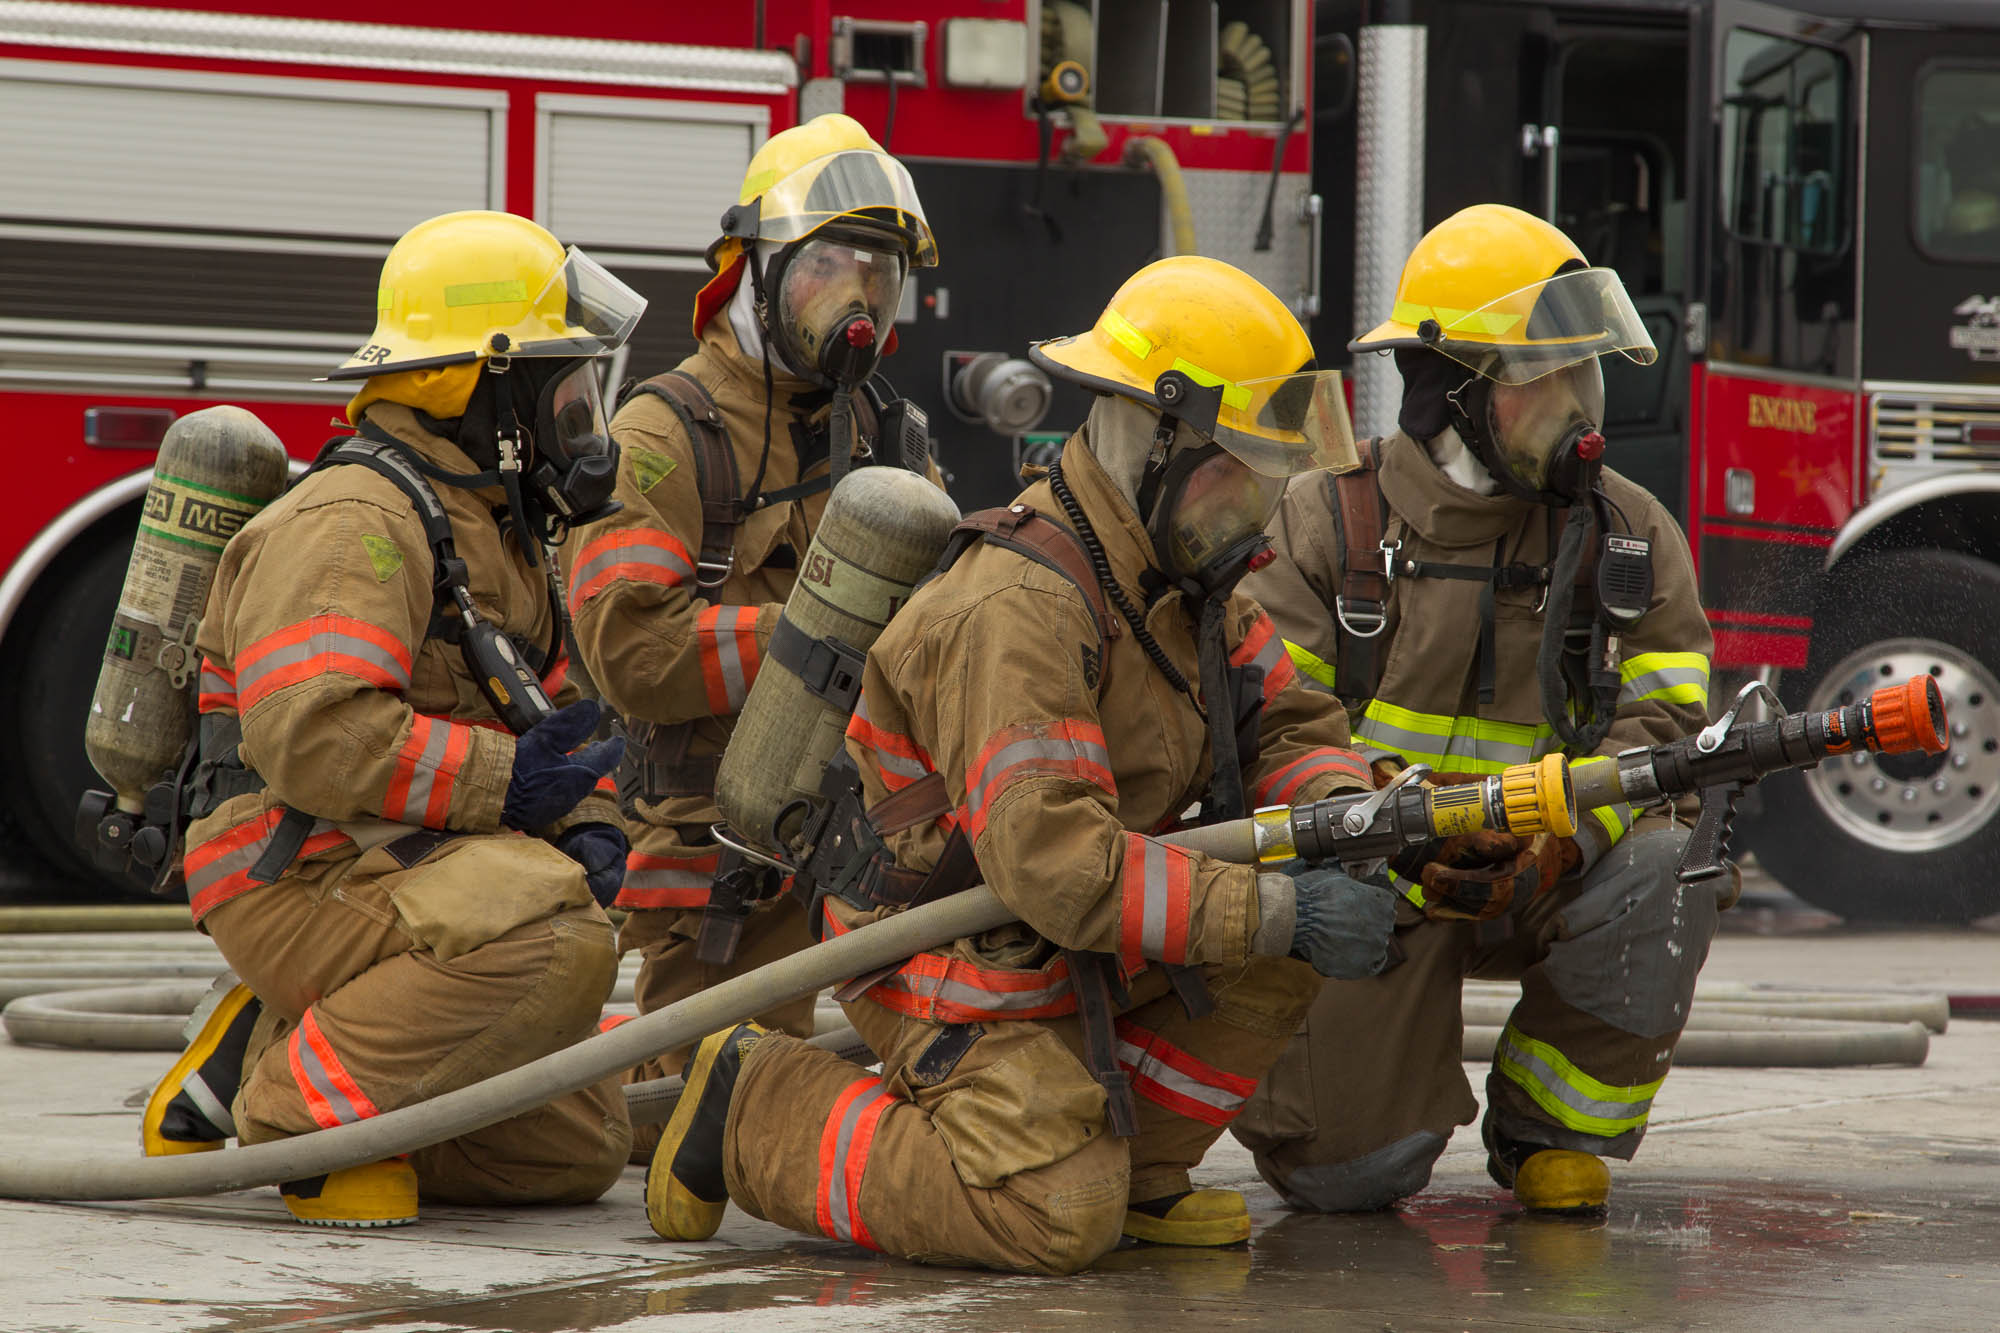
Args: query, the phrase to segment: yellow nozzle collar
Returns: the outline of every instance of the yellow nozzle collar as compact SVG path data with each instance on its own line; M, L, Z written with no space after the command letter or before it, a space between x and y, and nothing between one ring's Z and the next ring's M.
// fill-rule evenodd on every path
M1576 831L1576 810L1567 764L1560 754L1551 754L1534 763L1510 766L1501 773L1501 798L1509 832L1520 836L1548 832L1561 837L1573 837Z

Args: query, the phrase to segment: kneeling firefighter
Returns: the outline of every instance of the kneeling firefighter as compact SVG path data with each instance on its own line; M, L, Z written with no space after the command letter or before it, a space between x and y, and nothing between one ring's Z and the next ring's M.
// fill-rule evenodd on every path
M1354 351L1393 350L1405 386L1398 432L1363 448L1364 467L1339 478L1304 478L1290 487L1272 527L1277 558L1245 585L1271 613L1304 677L1347 704L1357 738L1383 778L1418 761L1453 782L1561 751L1576 760L1669 741L1704 725L1711 641L1683 534L1651 494L1602 465L1605 392L1598 358L1615 352L1647 364L1657 355L1615 272L1593 267L1558 228L1514 208L1481 204L1438 224L1409 256L1389 320L1350 345ZM1638 819L1621 807L1596 811L1574 839L1481 833L1448 839L1396 865L1403 964L1376 980L1327 985L1312 1011L1287 1094L1258 1098L1234 1127L1270 1183L1299 1208L1376 1209L1421 1189L1453 1131L1477 1109L1462 1072L1461 978L1519 977L1523 988L1489 1075L1484 1135L1492 1177L1531 1210L1594 1212L1609 1194L1604 1157L1632 1157L1673 1053L1719 910L1712 885L1679 885L1674 872L1686 837L1662 811Z
M905 465L934 478L921 411L887 396L873 368L894 343L893 323L909 268L935 264L936 247L908 172L849 117L832 113L775 135L754 156L709 258L717 274L698 294L693 319L699 348L677 367L637 386L611 422L622 451L615 492L623 511L570 536L565 558L578 654L632 741L620 782L634 841L618 906L628 911L619 946L643 954L635 998L647 1013L812 944L802 912L776 876L738 859L713 838L717 766L762 661L785 648L772 637L833 485L854 465ZM760 1015L764 1022L810 1036L813 1004L805 999ZM633 1070L635 1080L679 1071L688 1053L682 1049ZM641 1126L634 1160L650 1152L658 1128Z
M499 1074L590 1035L616 971L611 926L601 907L618 888L626 847L610 782L618 742L576 748L597 723L597 707L567 682L560 603L545 551L567 526L606 511L616 457L599 399L596 363L624 342L645 303L615 278L529 220L501 213L465 211L419 223L390 250L379 285L379 318L372 340L328 378L363 381L347 412L357 435L329 442L312 472L244 527L225 548L200 628L200 763L191 776L185 876L194 916L244 983L215 997L192 1045L153 1094L142 1123L149 1154L264 1142L374 1116ZM617 1083L608 1081L525 1115L410 1155L283 1186L285 1205L305 1223L361 1227L414 1222L419 1198L460 1203L585 1202L614 1182L629 1152L629 1128Z
M1265 551L1262 529L1287 474L1353 463L1338 375L1313 372L1307 336L1285 306L1247 274L1208 258L1176 257L1149 266L1124 283L1091 331L1034 348L1044 368L1101 395L1053 469L1009 507L973 516L954 535L939 574L918 590L870 649L844 758L858 770L858 793L808 857L814 926L835 934L983 879L1022 921L852 982L840 993L853 1023L884 1062L877 1079L793 1037L746 1023L701 1043L648 1175L648 1217L660 1235L688 1240L712 1234L729 1198L756 1216L918 1260L1060 1274L1086 1267L1126 1235L1181 1244L1228 1244L1249 1236L1241 1196L1190 1187L1188 1172L1256 1088L1327 976L1367 977L1384 965L1394 897L1328 867L1264 874L1156 841L1198 800L1209 817L1370 786L1339 709L1301 686L1268 619L1232 585Z

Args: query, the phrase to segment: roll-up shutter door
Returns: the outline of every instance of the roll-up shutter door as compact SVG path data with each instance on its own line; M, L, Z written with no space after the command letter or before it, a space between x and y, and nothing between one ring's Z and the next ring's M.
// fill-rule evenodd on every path
M538 215L563 241L607 250L698 255L716 238L719 215L736 199L747 164L768 130L768 110L760 106L592 97L543 96L538 101L542 177L537 184Z
M0 60L0 148L0 180L7 182L3 213L11 220L245 234L366 239L393 238L424 217L456 209L500 206L504 97L497 93L343 81L200 73Z

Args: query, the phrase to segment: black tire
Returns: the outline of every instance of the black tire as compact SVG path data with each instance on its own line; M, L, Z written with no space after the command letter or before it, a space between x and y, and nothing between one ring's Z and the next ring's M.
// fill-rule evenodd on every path
M130 896L137 891L94 870L74 839L77 801L86 790L105 786L86 758L83 736L104 642L114 614L130 554L132 523L121 518L107 521L88 532L49 573L7 630L4 692L0 692L0 790L15 828L61 877L76 881L63 887L73 895Z
M1760 864L1799 898L1848 919L1959 924L2000 910L2000 696L2000 566L1954 552L1911 549L1858 556L1840 565L1820 603L1807 668L1784 676L1781 693L1789 710L1831 706L1925 670L1940 680L1951 725L1950 748L1944 756L1866 756L1827 761L1816 771L1777 774L1763 782L1764 810L1753 837Z

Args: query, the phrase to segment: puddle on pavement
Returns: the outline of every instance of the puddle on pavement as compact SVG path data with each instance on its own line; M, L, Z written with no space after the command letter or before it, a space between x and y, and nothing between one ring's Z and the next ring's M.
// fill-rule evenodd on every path
M1506 1328L1577 1329L1980 1327L1942 1317L2000 1305L2000 1199L1950 1202L1933 1196L1884 1198L1734 1183L1704 1188L1639 1184L1621 1188L1607 1217L1592 1221L1530 1219L1498 1192L1430 1191L1393 1212L1339 1218L1279 1212L1263 1220L1251 1247L1218 1251L1139 1249L1115 1252L1086 1274L1064 1280L970 1273L891 1262L852 1248L807 1239L770 1251L718 1251L712 1258L473 1296L453 1296L411 1284L325 1285L319 1299L207 1310L215 1318L198 1333L320 1329L516 1330L520 1333L591 1333L628 1327L703 1326L732 1313L758 1329L871 1330L913 1315L937 1330L1138 1326L1197 1313L1205 1326L1259 1324L1280 1315L1319 1327L1345 1313L1381 1330ZM1940 1315L1939 1323L1906 1323L1917 1309Z

